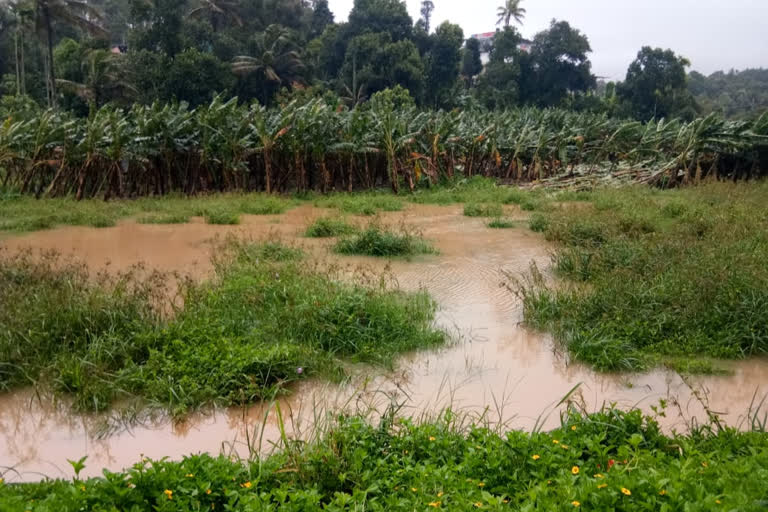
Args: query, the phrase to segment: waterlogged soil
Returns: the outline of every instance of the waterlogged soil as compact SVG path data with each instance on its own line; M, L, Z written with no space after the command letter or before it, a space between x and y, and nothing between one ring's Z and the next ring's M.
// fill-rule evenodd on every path
M569 360L548 335L523 328L521 302L506 287L509 275L522 275L534 261L541 269L548 266L551 247L538 235L522 227L513 229L488 229L484 219L463 217L461 206L409 206L405 211L381 214L381 222L396 225L405 223L418 228L440 253L407 261L331 255L327 249L332 240L303 239L303 231L314 219L333 212L306 205L276 216L244 216L238 226L211 226L198 219L183 225L141 225L129 220L107 229L68 227L2 240L0 246L13 250L27 248L53 250L82 259L93 269L123 270L140 263L159 270L179 272L201 278L210 275L217 240L229 235L257 239L272 238L304 246L314 257L332 259L353 268L390 273L404 290L426 288L440 305L437 321L456 341L441 350L404 355L393 373L367 368L354 368L352 377L345 385L307 380L279 402L289 436L308 439L334 410L379 414L395 403L403 416L430 416L449 406L463 414L509 428L553 427L566 404L558 403L570 392L569 402L592 412L605 404L642 408L650 413L660 400L668 401L661 423L667 430L685 430L692 421L706 422L708 411L718 413L728 424L744 427L750 407L768 393L768 361L761 359L727 363L732 375L684 378L672 371L658 370L645 374L605 375ZM104 468L115 471L129 466L144 456L179 458L187 454L205 452L245 457L254 452L269 452L281 438L273 403L194 414L177 424L162 418L137 420L124 410L121 416L73 415L66 402L39 397L29 389L0 395L0 468L14 468L5 475L9 482L73 476L66 459L76 460L88 454L85 476L98 475ZM525 214L513 208L507 212L511 218L525 219ZM352 220L365 224L369 219L357 217Z

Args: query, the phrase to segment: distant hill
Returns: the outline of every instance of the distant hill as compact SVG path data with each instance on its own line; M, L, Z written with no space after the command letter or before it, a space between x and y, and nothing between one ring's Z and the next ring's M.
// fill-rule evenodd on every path
M707 76L695 71L691 72L688 76L688 86L702 110L702 113L721 112L728 117L737 119L757 117L768 109L768 69L760 68L726 72L719 71Z

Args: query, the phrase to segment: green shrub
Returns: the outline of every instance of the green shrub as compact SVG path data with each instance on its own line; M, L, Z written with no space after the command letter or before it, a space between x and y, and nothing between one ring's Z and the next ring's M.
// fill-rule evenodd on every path
M510 219L500 218L495 218L490 221L486 224L489 228L500 229L508 229L517 227L518 222Z
M315 220L307 229L305 233L305 236L313 238L320 238L335 237L354 233L357 229L355 226L351 225L342 219L329 217L322 217Z
M240 223L240 217L238 213L226 210L209 210L204 213L206 223L216 225L235 225Z

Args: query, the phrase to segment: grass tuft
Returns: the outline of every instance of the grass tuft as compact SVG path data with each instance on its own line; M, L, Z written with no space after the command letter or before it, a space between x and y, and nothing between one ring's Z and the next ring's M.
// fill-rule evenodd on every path
M499 204L481 204L471 203L464 206L464 216L471 217L500 217L504 214L502 206Z
M184 224L189 222L189 216L183 213L168 213L164 214L158 213L153 214L141 215L137 220L138 223L143 224Z
M322 217L317 219L309 226L305 232L305 236L312 238L325 238L334 237L352 234L358 231L356 227L339 218L326 217Z
M209 210L205 212L204 216L206 223L214 225L235 225L240 224L240 215L234 211L224 210Z
M368 228L355 235L339 240L334 248L337 253L351 255L363 255L379 257L409 257L421 254L433 254L437 251L420 236L404 227L398 232L391 231L376 224L371 224Z
M519 222L514 220L498 217L493 219L486 224L488 228L499 229L509 229L514 228L519 226Z

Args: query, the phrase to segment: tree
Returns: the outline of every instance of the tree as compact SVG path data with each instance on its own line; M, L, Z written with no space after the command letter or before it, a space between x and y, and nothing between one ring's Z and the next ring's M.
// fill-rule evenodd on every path
M138 28L132 31L130 45L133 50L147 49L146 50L163 52L168 56L172 58L183 49L181 37L181 32L184 19L183 13L187 11L187 0L131 0L131 15L132 21Z
M56 83L54 59L53 28L55 23L76 27L96 36L106 37L106 33L102 27L95 22L102 19L101 13L86 2L75 0L29 0L19 2L33 13L36 30L45 48L44 66L45 70L48 106L56 107Z
M214 32L217 32L220 27L227 22L231 22L238 26L243 27L243 21L238 12L239 2L231 0L200 0L199 5L189 12L188 16L192 18L207 18L209 21Z
M672 50L666 49L646 47L641 48L636 58L629 66L625 81L617 86L617 94L625 109L632 116L642 121L676 115L693 106L692 98L686 83L686 69L690 64L688 60L678 56Z
M268 101L282 84L290 84L295 81L300 81L304 64L299 53L298 48L288 29L279 25L269 25L265 31L256 35L253 40L253 56L237 56L232 63L232 71L238 75L246 75L255 74L263 83L262 101Z
M496 25L504 24L504 27L509 27L513 18L516 23L522 25L527 10L520 6L522 0L506 0L505 5L498 7L497 12L498 20Z
M537 34L534 38L530 55L523 58L521 62L523 69L522 100L541 106L554 106L559 104L570 95L584 93L596 87L596 79L591 70L591 63L588 58L591 48L587 37L564 21L552 20L550 28Z
M471 85L473 79L481 72L483 68L480 49L480 43L478 39L474 38L471 38L466 41L463 53L461 74L464 78L468 86Z
M167 72L166 88L168 96L181 101L185 101L194 107L204 104L208 104L216 93L223 93L233 86L233 78L226 64L222 62L210 53L205 53L193 48L179 53L173 60Z
M421 19L423 22L424 29L428 34L430 30L430 25L432 13L434 9L434 3L430 0L423 0L421 3L420 13L422 17Z
M322 34L327 26L334 24L334 14L329 10L328 0L314 0L311 24L311 36L316 37Z
M506 27L495 34L490 50L489 61L483 74L478 78L477 91L478 99L487 107L492 109L501 108L509 108L517 105L520 98L521 64L522 54L519 48L522 38L518 31L513 27Z
M413 23L404 2L399 0L355 0L349 16L345 31L348 40L366 33L377 33L386 32L394 43L410 37Z
M448 22L443 22L430 37L430 49L425 57L426 79L426 101L434 107L449 107L457 95L455 94L461 61L461 46L464 38L462 29L458 25L454 25Z

